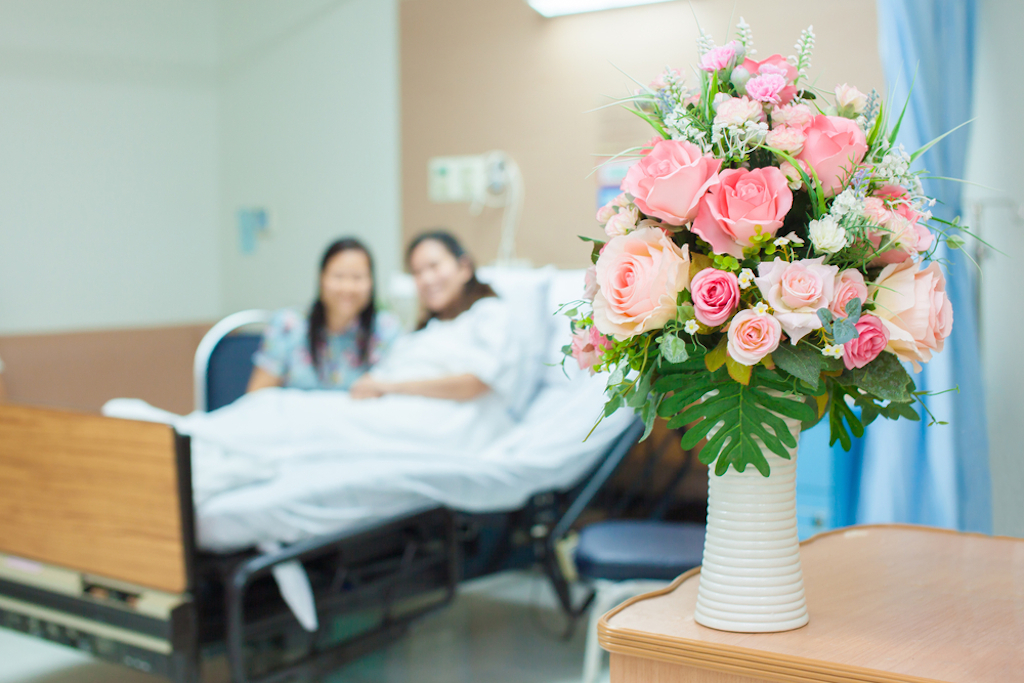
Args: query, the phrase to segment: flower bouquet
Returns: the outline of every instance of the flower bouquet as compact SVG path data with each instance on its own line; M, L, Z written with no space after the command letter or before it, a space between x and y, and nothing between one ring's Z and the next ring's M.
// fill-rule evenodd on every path
M815 38L810 28L803 32L788 60L777 54L756 62L749 28L741 19L736 40L717 48L702 32L694 86L672 68L624 102L657 133L646 145L618 156L636 158L621 186L622 193L596 214L608 238L594 240L585 298L569 311L575 337L565 349L585 370L610 372L606 415L627 406L641 414L649 432L657 415L668 419L669 428L687 427L681 447L700 448L699 459L710 466L708 527L696 617L701 624L733 631L779 631L807 623L795 518L795 463L798 435L828 415L832 442L847 448L876 417L917 419L915 384L903 363L918 367L942 349L954 319L939 263L930 260L940 240L959 249L962 226L934 218L913 163L932 143L911 155L895 142L903 114L892 116L874 91L869 96L846 84L827 94L804 83Z

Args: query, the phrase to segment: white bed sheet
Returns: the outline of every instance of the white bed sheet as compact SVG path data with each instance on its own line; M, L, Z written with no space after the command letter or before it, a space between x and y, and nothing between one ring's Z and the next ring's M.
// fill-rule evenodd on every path
M501 512L519 508L533 495L543 491L567 489L579 481L635 417L629 411L621 411L604 420L587 441L583 441L603 409L605 379L570 370L571 378L549 379L520 423L481 452L432 457L403 457L392 453L386 456L303 459L280 463L273 479L236 488L213 495L196 506L197 544L206 551L227 552L270 542L287 543L441 505L467 512Z

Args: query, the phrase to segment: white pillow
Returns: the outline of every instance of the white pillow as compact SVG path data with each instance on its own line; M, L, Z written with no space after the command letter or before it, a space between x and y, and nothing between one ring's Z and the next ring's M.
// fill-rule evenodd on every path
M555 270L552 266L536 269L489 266L478 269L477 274L480 281L489 284L510 307L514 318L513 327L518 337L517 342L522 350L521 375L510 401L510 409L515 419L521 419L539 389L545 367L545 356L550 342L549 313L547 307L549 282Z

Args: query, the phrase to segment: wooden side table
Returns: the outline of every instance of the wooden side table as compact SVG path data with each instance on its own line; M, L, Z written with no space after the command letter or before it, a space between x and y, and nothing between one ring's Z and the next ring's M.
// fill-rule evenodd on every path
M634 598L602 617L598 627L600 645L611 652L612 683L825 683L999 683L1024 682L1024 540L898 525L843 528L816 537L802 544L801 553L810 623L799 630L774 634L740 634L717 631L696 624L693 618L700 568L683 575L665 590Z

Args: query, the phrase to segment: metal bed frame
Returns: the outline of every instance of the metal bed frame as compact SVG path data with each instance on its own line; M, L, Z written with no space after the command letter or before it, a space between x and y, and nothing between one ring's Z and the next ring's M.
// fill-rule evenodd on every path
M522 508L506 513L470 514L438 507L295 543L274 552L249 551L225 555L201 552L196 549L189 439L176 435L175 444L188 591L171 602L173 607L160 617L144 614L134 607L128 587L121 602L115 589L104 605L85 595L68 595L0 579L0 625L89 651L104 659L168 678L176 683L199 683L203 653L225 652L233 683L276 683L297 676L316 676L399 638L414 620L451 602L459 582L509 569L541 566L568 618L567 634L593 599L593 592L574 604L567 577L558 560L558 546L582 511L611 476L644 431L638 420L623 432L594 467L573 489L536 494ZM320 625L316 634L304 631L283 601L271 577L275 566L299 560L310 579ZM267 322L268 313L248 310L220 321L202 340L195 359L197 408L208 406L207 364L222 339L242 327ZM171 644L162 652L145 646L147 637L160 637ZM5 609L4 595L32 608Z

